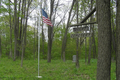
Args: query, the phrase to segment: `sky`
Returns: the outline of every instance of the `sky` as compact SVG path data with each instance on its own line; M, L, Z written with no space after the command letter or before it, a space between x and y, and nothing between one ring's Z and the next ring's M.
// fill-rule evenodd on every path
M64 14L63 13L62 11L63 11L68 8L69 9L70 6L71 6L72 0L60 0L61 7L59 9L61 9L62 11L59 11L58 14L61 15L62 18ZM37 14L36 13L38 13L40 9L37 8L33 10L30 16L32 17L28 19L28 25L32 26L32 27L37 27L35 23L35 18L34 17L37 17ZM46 27L47 25L44 23L44 34L45 34L46 41L48 39L48 28ZM60 17L57 17L57 21L60 21L61 20ZM67 20L67 17L68 17L68 13L66 14L66 20ZM41 34L41 26L39 30ZM66 8L65 7L62 7L64 3L64 5L66 6ZM49 11L46 11L49 16ZM49 5L48 5L49 6ZM47 9L46 9L47 10ZM66 21L67 22L67 21Z
M38 13L38 8L37 8L33 10L30 16L32 17L28 19L28 25L35 26L33 25L35 22L34 17L36 17L36 13ZM64 10L65 8L62 7L63 4L67 6L69 6L70 6L72 1L70 0L60 0L61 8L62 9ZM60 11L59 10L58 14L61 15L61 18L64 14L62 13L64 12ZM58 21L60 20L60 17L57 17ZM47 11L48 16L50 14L48 12L50 11ZM68 16L68 15L69 14L65 15ZM69 7L65 7L67 8ZM49 6L49 5L48 4L48 6ZM63 14L63 15L62 15L62 14Z

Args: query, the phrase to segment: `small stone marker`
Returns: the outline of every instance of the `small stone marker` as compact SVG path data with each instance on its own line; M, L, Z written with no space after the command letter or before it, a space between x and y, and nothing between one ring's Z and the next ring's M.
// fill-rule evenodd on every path
M73 55L73 62L76 62L76 55Z

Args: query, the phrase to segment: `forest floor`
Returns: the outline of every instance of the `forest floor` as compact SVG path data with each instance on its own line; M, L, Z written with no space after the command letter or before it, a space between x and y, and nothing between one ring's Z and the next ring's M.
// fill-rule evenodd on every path
M13 61L9 59L5 58L1 58L3 59L0 59L0 80L92 80L96 80L96 73L97 65L97 61L96 59L92 59L90 65L86 65L84 59L80 60L80 67L81 68L77 69L76 70L75 63L71 61L73 60L68 60L65 62L64 62L61 60L52 60L51 63L47 63L47 60L40 60L40 76L43 76L41 77L43 78L39 79L36 77L38 74L38 66L37 59L35 60L24 60L23 63L23 67L19 66L21 65L21 61L19 60ZM115 80L115 62L112 62L111 71L111 80Z

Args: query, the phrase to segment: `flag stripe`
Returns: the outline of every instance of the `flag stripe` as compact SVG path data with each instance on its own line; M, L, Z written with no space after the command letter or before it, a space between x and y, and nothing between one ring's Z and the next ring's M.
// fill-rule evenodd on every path
M52 24L49 18L45 18L43 15L43 22L47 24L48 25L52 26Z
M43 19L43 22L47 24L48 25L53 26L49 18L48 17L46 12L42 9L42 13L43 17L42 15Z

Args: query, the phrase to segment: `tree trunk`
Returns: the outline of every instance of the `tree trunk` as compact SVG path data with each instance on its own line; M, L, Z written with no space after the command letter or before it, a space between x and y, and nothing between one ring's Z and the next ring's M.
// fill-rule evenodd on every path
M111 51L112 55L112 58L113 60L116 59L116 55L115 57L116 53L116 42L115 33L116 35L115 27L115 23L114 18L115 20L114 16L115 14L114 13L114 9L112 5L111 7L111 22L112 34L112 53ZM113 3L113 0L110 2Z
M26 14L25 16L26 4L26 0L23 0L22 3L22 10L23 8L22 13L24 15L24 19L22 21L22 26L24 27L21 27L22 31L21 40L22 46L21 44L22 48L21 61L21 68L23 66L23 62L24 52L25 47L24 49L25 45L24 39L25 31L25 26L26 22L25 18Z
M48 53L47 58L47 62L51 62L51 51L52 45L51 32L51 28L53 27L49 26L48 27Z
M76 68L79 68L79 48L78 50L79 46L79 38L77 38L76 43ZM76 3L77 1L76 5L77 3L77 10L76 8L77 12L77 17L76 15L77 21L77 25L78 23L78 7L79 9L78 2L80 1L77 0ZM77 27L78 29L78 26ZM81 46L80 45L80 47L81 47Z
M88 60L88 64L90 64L91 57L91 53L92 45L91 37L89 37L89 49ZM90 30L90 32L91 32L91 31Z
M43 26L43 19L42 22L42 51L43 57L45 60L44 55L44 47L45 39ZM46 1L46 0L44 0L44 7L45 9ZM42 9L42 2L40 3L41 5L40 4L41 8ZM41 14L42 14L42 10L41 12ZM41 20L42 18L42 17L41 15Z
M1 30L0 32L0 59L2 55L1 43ZM1 0L0 1L0 10L1 8ZM1 15L1 11L0 13Z
M120 0L117 0L117 9L116 22L116 26L117 34L116 32L117 40L117 45L116 58L116 80L120 80Z
M65 52L67 40L67 34L69 25L71 13L75 2L77 0L73 0L72 5L70 10L68 19L67 24L67 25L64 36L62 44L62 49L61 53L62 57L61 57L65 63Z
M27 1L25 0L25 8L24 8L25 12L24 12L24 18L25 20L24 21L25 21L25 23L23 28L23 40L24 40L24 44L23 45L24 45L24 49L23 49L23 56L25 52L25 48L26 48L26 32L27 32L28 8L29 8L29 4L27 5ZM26 11L27 8L27 11ZM28 2L29 3L29 1ZM27 6L26 5L27 5Z
M1 33L0 35L0 59L2 55L1 43Z
M94 28L94 24L92 29L93 33L92 38L93 47L92 45L93 49L93 57L95 60L96 56L96 46L95 37Z
M97 4L100 4L96 6L98 7L97 8L98 14L97 12L98 16L98 54L97 69L97 75L96 80L110 80L110 76L111 70L110 71L111 67L111 21L110 6L110 0L97 0Z
M35 43L35 26L34 28L34 42L33 46L34 44L33 49L33 57L35 61L35 54L36 52L35 48L36 50Z
M90 37L89 40L89 51L88 60L88 64L90 64L91 56L92 44L92 37ZM91 0L91 5L90 9L92 12L93 4L93 0ZM93 27L92 23L90 26L90 34L91 32ZM91 16L90 21L91 22L93 21L93 16Z
M12 51L12 28L10 26L10 52L9 56L12 58L13 58Z
M36 51L37 50L36 52L38 53L38 26L39 28L38 24L40 24L38 22L39 20L37 16L37 40L36 45L37 47ZM37 59L37 54L36 57Z
M10 29L10 48L9 57L13 58L12 57L12 31L11 18L11 12L9 11L9 19ZM8 8L9 8L10 11L11 8L10 5L9 6ZM10 0L9 1L9 5L10 4L10 2Z
M43 29L43 25L42 28L42 52L44 57L45 54L44 51L45 53L44 48L45 38Z
M85 62L87 65L87 37L85 37ZM86 12L85 8L86 10L85 3L84 1L82 6L83 6L85 16L86 16ZM84 32L87 33L87 31ZM82 14L82 13L81 12L81 14Z
M76 68L79 68L79 38L77 38L76 43ZM81 47L81 46L80 45L80 47Z
M19 35L19 18L21 17L17 16L17 32L18 30L17 34L18 32L17 39L17 43L18 41L17 48L17 54L16 54L18 58L20 54L20 47L21 45ZM22 11L20 10L21 8L21 0L19 0L18 12ZM20 15L20 13L17 13L17 15Z
M15 36L14 43L15 41L14 46L14 62L16 60L16 56L17 48L17 0L14 0L14 34Z
M85 63L87 63L87 40L85 36ZM87 32L86 31L86 33L87 33Z
M26 13L25 16L24 21L25 23L23 28L22 41L22 49L21 62L21 68L23 65L23 56L25 52L26 42L26 37L27 27L28 15L29 8L32 0L29 0L28 2L27 9L26 6L24 10L28 9L27 10L25 13ZM25 2L25 7L26 5L26 0L24 0Z
M53 24L52 28L50 25L48 28L48 54L47 59L48 57L48 62L51 62L51 54L52 46L53 36L54 38L53 32L55 19L56 15L55 17L57 9L58 8L59 0L57 2L56 8L54 5L55 4L55 0L51 0L50 5L50 21L52 17L52 16L53 16L53 20L52 18ZM55 14L54 17L53 14L53 12L55 8ZM45 1L45 3L46 3L46 2Z
M51 62L51 55L52 43L52 30L53 26L51 27L52 26L48 26L48 48L47 61L48 63ZM50 21L52 16L54 5L54 1L56 0L50 0Z
M24 46L25 48L24 43L24 39L23 37L22 45L22 49L21 60L21 67L23 66L23 62L24 50Z
M19 46L22 46L22 39L23 29L23 25L24 21L22 16L21 19L20 25L19 38L19 44L18 42ZM24 0L22 0L22 8L21 12L22 10L22 15L24 15L24 9L25 3L24 5ZM21 52L22 51L22 47L20 47ZM22 57L22 54L21 55Z

